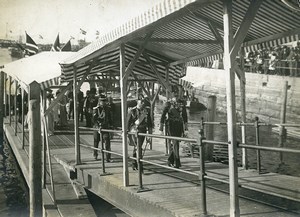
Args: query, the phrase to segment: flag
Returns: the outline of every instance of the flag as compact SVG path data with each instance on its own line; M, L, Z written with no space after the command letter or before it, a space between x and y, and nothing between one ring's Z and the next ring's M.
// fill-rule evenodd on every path
M86 31L80 28L80 32L81 34L86 35L88 33Z
M38 36L40 37L38 38L43 39L43 36L41 35Z
M53 45L54 46L52 46L50 51L60 51L60 45L59 34L58 34L56 39Z
M30 36L26 33L26 47L25 47L27 55L30 56L36 54L38 51L38 47L37 45Z
M65 52L70 51L71 51L71 38L61 49L61 51L67 51Z
M96 33L97 36L101 33L97 30Z

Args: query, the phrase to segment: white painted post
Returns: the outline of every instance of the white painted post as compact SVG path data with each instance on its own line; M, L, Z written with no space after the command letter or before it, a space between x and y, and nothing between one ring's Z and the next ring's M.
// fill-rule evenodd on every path
M17 135L18 118L17 109L17 101L18 87L18 83L16 79L15 81L15 89L14 104L14 111L15 121L14 125L15 135Z
M126 95L127 91L127 78L125 74L126 67L125 62L125 48L124 44L120 44L120 82L121 98L121 102L122 132L122 139L123 159L123 184L125 187L129 186L129 182L128 163L128 155L127 134L127 99Z
M25 120L24 115L25 108L24 104L25 100L24 98L25 96L24 91L25 93L24 88L20 89L22 90L21 94L22 98L22 117L21 119L22 123L21 127L22 125L22 149L25 145L25 131L24 127L25 128L24 124Z
M29 119L28 128L29 126L29 188L30 194L29 192L30 198L30 217L38 217L42 216L42 168L41 150L42 144L41 131L40 94L40 85L35 81L29 85L29 109L28 114L30 118Z
M78 99L77 90L77 70L76 66L74 66L73 85L73 90L74 108L74 122L75 140L75 159L76 165L82 164L81 163L81 159L80 146L79 129L79 123L78 108L77 103Z
M2 72L4 71L0 72L0 134L2 138L3 130L3 125L4 115L5 117L4 112L4 92L5 94L4 87L4 80L5 82L4 72Z
M226 0L223 5L223 9L224 37L224 68L226 75L226 85L227 107L227 117L228 139L229 144L228 148L229 162L229 171L230 205L230 217L239 217L240 215L239 205L238 190L238 182L237 159L237 152L236 129L236 115L235 92L235 73L232 68L231 55L230 53L232 48L233 42L232 19L232 0Z
M288 81L285 81L284 84L283 89L283 93L281 109L280 120L280 124L282 124L286 123L286 112L288 88ZM280 126L279 129L279 147L284 147L284 143L286 136L286 128L284 126ZM280 162L282 165L283 161L283 154L284 153L280 152Z
M10 75L9 77L9 88L8 99L8 103L9 107L8 105L9 120L9 125L11 126L12 119L11 121L12 118L11 115L11 104L12 106L11 97L11 85L12 79Z

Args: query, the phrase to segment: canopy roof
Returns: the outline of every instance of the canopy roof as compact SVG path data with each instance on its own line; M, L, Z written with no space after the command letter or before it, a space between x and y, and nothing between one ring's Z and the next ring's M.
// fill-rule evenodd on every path
M75 53L72 52L42 52L35 55L25 58L20 59L16 61L6 64L1 68L1 70L19 82L21 86L27 89L28 85L32 82L35 81L41 84L41 88L44 89L49 87L53 85L58 85L59 79L61 75L61 68L59 62Z
M171 75L174 81L185 75L181 68L187 65L197 65L223 57L223 4L221 0L164 0L159 4L137 17L128 21L123 25L102 36L98 40L84 48L62 62L62 67L63 78L67 80L71 80L73 75L73 66L77 66L78 76L82 76L93 62L93 70L89 73L117 72L119 68L119 47L122 43L126 44L125 52L127 65L134 55L134 52L143 44L145 48L145 52L151 55L151 59L155 61L156 65L161 67L161 77L166 78L166 64L172 70ZM299 14L292 10L280 1L268 0L264 0L261 5L247 34L242 45L246 51L258 48L275 46L292 41L298 40L298 35L300 32L300 23ZM246 20L245 16L251 3L249 0L241 0L239 1L233 1L233 29L236 33L242 22ZM136 67L132 70L138 74L150 76L155 74L151 69L145 60L144 55L141 55ZM146 44L143 40L150 35L151 37Z

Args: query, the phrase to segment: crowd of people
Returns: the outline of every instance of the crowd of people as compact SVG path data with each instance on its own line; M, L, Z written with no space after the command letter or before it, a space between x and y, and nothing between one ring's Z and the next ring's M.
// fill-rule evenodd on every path
M104 146L105 150L110 151L111 147L110 141L111 137L110 133L101 131L98 129L116 129L115 121L116 108L112 98L105 95L102 91L92 88L87 91L85 97L82 91L78 91L78 117L81 122L85 121L85 127L93 129L94 143L95 148L99 148L99 142L103 139ZM164 135L163 130L168 136L182 137L186 134L187 126L187 114L184 101L178 97L179 91L173 89L173 96L170 100L166 102L160 119L160 130L162 135ZM73 90L70 90L60 97L57 103L46 116L47 124L48 136L54 135L54 129L61 129L72 126L69 120L74 119L74 107ZM150 133L154 132L154 124L153 115L151 115L150 102L149 98L139 94L136 102L136 106L128 108L127 123L127 128L129 132ZM181 166L179 152L179 140L169 140L168 145L169 149L168 166L178 168ZM139 136L138 141L135 135L128 134L129 145L133 146L133 157L136 157L138 151L142 154L142 147L145 140L145 136ZM48 90L46 95L46 108L48 108L51 104L60 94L59 89L54 95L52 90ZM18 120L21 124L22 118L22 97L20 92L17 96L17 110ZM132 160L132 170L138 170L137 160ZM28 110L27 105L28 100L26 94L24 102L25 116ZM105 160L112 163L111 153L106 153ZM93 156L98 161L98 151L94 149Z
M258 50L253 52L253 51L246 53L244 61L244 65L247 72L276 75L284 76L299 77L300 75L300 42L298 42L296 47L280 46L275 48L263 49Z
M245 53L243 61L245 72L275 75L283 76L300 77L300 41L294 46L288 46L284 45L276 47L264 48L259 49ZM204 67L218 69L223 69L223 61L219 59L212 62L206 62L202 63L201 67ZM240 57L238 57L237 62L241 65Z

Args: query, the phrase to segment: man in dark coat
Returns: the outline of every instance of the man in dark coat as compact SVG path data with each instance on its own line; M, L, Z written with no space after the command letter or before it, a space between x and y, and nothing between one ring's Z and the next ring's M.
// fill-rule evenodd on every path
M112 121L111 113L108 106L106 105L107 99L103 94L99 98L97 108L96 106L93 110L93 116L94 128L111 129L113 126L113 119ZM111 151L110 137L109 132L102 132L102 138L101 138L100 139L100 134L99 131L94 131L94 147L98 149L99 141L102 139L105 144L105 150L110 151ZM106 160L107 162L111 162L111 155L110 153L106 153ZM98 154L98 151L94 149L94 156L97 161Z
M129 131L134 132L138 131L140 133L145 133L151 129L152 129L153 125L151 117L149 110L145 106L145 99L138 99L137 102L137 106L130 108L129 109L128 113L127 126ZM134 135L128 135L130 143L130 145L134 146L133 154L133 158L137 156L137 143L136 139ZM142 145L145 139L145 136L139 136L139 140L140 154L142 151ZM132 162L132 166L133 170L137 170L137 161L135 160Z
M160 130L162 135L163 128L165 124L166 134L168 135L178 137L183 137L185 132L186 130L187 132L187 121L188 121L186 109L183 100L177 98L176 93L175 96L171 101L166 102L163 111L160 121ZM168 160L168 166L172 166L173 167L178 168L181 166L179 153L179 141L177 140L173 140L170 145L170 150Z

